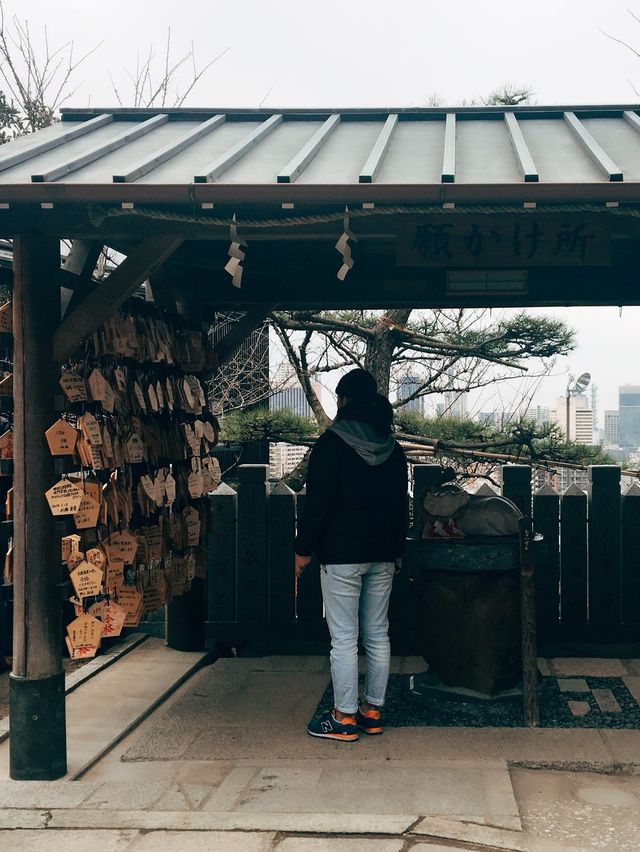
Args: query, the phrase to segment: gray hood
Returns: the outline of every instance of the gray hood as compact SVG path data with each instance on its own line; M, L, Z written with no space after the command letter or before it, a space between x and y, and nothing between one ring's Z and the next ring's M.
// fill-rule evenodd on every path
M385 462L391 455L395 447L395 440L392 435L383 438L369 425L357 420L339 420L333 422L330 429L355 450L365 463L371 466L376 466Z

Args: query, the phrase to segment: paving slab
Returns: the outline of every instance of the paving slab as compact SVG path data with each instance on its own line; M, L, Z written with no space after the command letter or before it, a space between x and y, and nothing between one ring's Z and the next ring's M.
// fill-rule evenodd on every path
M618 659L592 658L553 658L552 665L557 675L562 676L595 677L621 677L629 673L624 663Z
M631 675L623 678L623 682L627 688L634 699L640 704L640 675Z
M7 829L45 829L49 820L49 814L43 810L33 810L10 808L2 808L0 811L0 830Z
M561 692L577 692L588 693L590 689L585 678L558 678L557 683Z
M192 852L211 852L215 850L222 852L267 852L273 848L275 834L262 832L256 833L240 832L236 833L212 831L199 832L193 831L152 831L137 837L128 849L128 852Z
M609 689L595 689L591 690L602 713L621 713L621 707L612 691Z
M120 852L133 848L137 849L146 847L130 846L139 835L138 831L120 830L80 831L69 830L56 832L31 830L1 830L0 835L0 849L12 850L10 852L56 852L60 850L67 852L87 852L87 850L100 850L100 852ZM154 847L158 849L173 848L175 847ZM195 846L190 849L205 849ZM186 852L188 848L182 847ZM223 847L218 847L222 851Z
M77 808L96 791L102 785L98 782L79 781L71 784L66 781L0 781L0 807L5 808Z
M513 850L513 852L529 852L530 848L528 841L521 833L480 825L435 817L426 817L412 827L411 834L462 841L469 844L475 844L493 847L498 849Z
M622 769L628 772L640 773L640 730L622 729L608 729L602 731L603 739L611 755L613 771Z
M160 780L159 782L142 784L135 782L103 783L84 800L81 806L90 809L128 810L133 808L140 809L153 809L155 804L167 793L169 788L166 782ZM68 786L73 787L77 782Z
M275 847L276 852L401 852L405 844L404 839L390 839L368 838L364 839L348 838L312 838L291 837L281 840Z
M333 815L336 801L341 803L341 809L351 814L382 814L411 813L452 816L493 825L520 828L519 814L506 764L497 769L452 762L447 764L417 761L385 761L376 765L366 762L346 766L340 761L305 761L301 762L281 762L260 766L235 767L223 783L202 806L207 811L238 811L244 813L283 813L298 814L326 812Z

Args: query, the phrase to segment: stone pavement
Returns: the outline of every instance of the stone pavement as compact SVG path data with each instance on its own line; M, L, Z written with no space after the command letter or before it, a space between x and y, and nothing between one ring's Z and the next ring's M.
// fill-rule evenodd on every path
M152 713L96 763L86 757L92 747L104 751L102 726L108 726L117 701L116 680L140 696L153 680L153 666L161 666L166 650L165 693L171 692L167 671L174 665L174 687L180 680L176 654L149 641L79 688L67 699L75 718L83 717L82 735L83 771L79 780L48 783L0 781L0 849L129 850L152 849L276 850L280 852L401 852L411 849L499 849L550 852L583 849L639 850L640 846L640 773L640 741L640 731L398 728L351 745L314 740L303 729L328 681L327 661L320 657L262 657L223 660L195 672ZM640 675L637 661L542 661L567 678L585 678L622 665L625 678ZM419 670L425 663L415 658L395 658L392 667L399 673ZM77 732L69 727L70 751Z

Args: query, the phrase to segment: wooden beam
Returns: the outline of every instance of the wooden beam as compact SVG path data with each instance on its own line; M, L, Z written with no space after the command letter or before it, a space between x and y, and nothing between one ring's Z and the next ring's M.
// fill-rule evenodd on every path
M18 152L6 154L0 157L0 171L8 169L38 155L52 150L104 126L113 121L113 114L103 114L84 122L66 133L41 141L24 146Z
M389 115L360 173L359 178L359 183L374 183L390 143L392 135L398 122L398 114L394 113Z
M307 142L300 150L287 164L277 176L277 183L287 183L294 182L319 152L327 138L337 127L341 119L340 114L335 114L331 115L311 137Z
M100 241L73 239L70 251L59 271L60 285L63 290L61 294L61 308L60 317L63 318L67 312L74 309L79 303L81 299L91 291L90 282L103 246Z
M447 113L445 123L445 134L441 183L454 183L456 170L456 118L455 113Z
M539 177L538 172L523 135L522 131L515 115L513 112L505 112L504 117L512 147L518 163L520 171L525 182L539 182Z
M101 241L94 241L74 239L69 252L63 262L63 270L77 276L85 283L91 279L97 262L103 249L103 245Z
M611 182L619 182L624 180L624 176L622 171L597 142L588 130L576 116L574 112L564 112L564 118L565 122L569 127L585 151L603 175Z
M256 145L282 122L283 118L282 114L275 114L262 123L224 153L206 166L200 173L194 176L194 183L203 183L212 182Z
M262 324L267 316L274 308L274 303L254 303L248 310L231 328L223 338L216 343L215 350L219 365L228 359L252 332Z
M14 239L14 278L13 299L14 333L14 526L13 534L14 614L13 671L10 680L10 772L12 779L51 780L66 774L65 697L61 655L62 617L60 590L60 553L56 542L54 521L44 494L55 482L53 459L43 436L56 417L53 405L58 373L52 355L52 336L57 320L59 293L52 280L59 265L59 239L40 235L25 235Z
M133 182L174 157L225 122L225 116L221 114L213 117L199 125L173 142L154 152L152 156L143 158L127 168L121 173L114 174L112 178L113 182Z
M31 175L31 182L51 182L74 172L154 130L169 120L167 114L160 114L141 123L136 124L134 128L129 128L107 142L90 149L79 156L61 162L44 172Z
M178 247L183 241L182 237L157 236L147 238L111 273L107 279L88 296L82 304L59 325L54 334L53 352L56 362L63 362L74 352L82 338L91 333L133 293L137 287L147 280Z

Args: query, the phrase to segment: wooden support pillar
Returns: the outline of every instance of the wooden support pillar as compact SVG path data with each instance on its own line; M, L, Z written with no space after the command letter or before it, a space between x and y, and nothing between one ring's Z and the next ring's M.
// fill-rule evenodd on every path
M66 774L65 692L61 656L62 635L60 590L58 586L60 569L59 548L55 547L54 521L44 495L54 482L54 464L46 443L45 430L54 422L53 398L56 385L56 366L53 359L52 341L59 314L59 289L56 275L59 265L59 240L53 237L34 234L14 239L14 288L13 292L14 360L14 614L13 669L10 679L10 774L12 779L33 780L53 780Z

